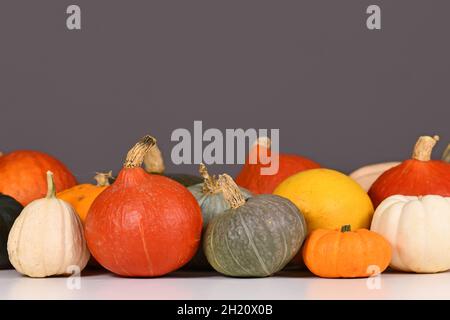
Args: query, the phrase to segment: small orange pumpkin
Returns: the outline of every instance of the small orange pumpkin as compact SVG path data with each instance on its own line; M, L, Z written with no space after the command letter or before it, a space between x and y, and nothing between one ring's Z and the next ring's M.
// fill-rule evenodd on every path
M329 278L347 278L368 277L383 272L388 266L390 262L392 253L391 247L387 240L380 235L372 231L365 229L361 229L351 232L349 224L338 230L318 229L313 231L306 240L303 250L303 259L308 269L314 274L320 277Z
M110 185L109 180L112 176L112 171L106 173L97 173L94 178L97 182L97 185L89 184L81 184L65 190L57 194L57 198L64 200L72 205L80 217L83 223L92 204L99 194L102 192Z

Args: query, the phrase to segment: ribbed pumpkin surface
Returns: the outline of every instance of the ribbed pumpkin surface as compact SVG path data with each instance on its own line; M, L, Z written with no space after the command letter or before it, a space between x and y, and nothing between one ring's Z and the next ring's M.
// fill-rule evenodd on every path
M316 229L308 237L303 248L303 258L306 265L311 272L318 276L328 278L345 278L368 277L375 273L382 272L388 267L392 254L389 242L380 235L366 229L360 229L353 232L343 232L336 230L320 229Z
M231 209L213 219L208 226L203 242L205 252L209 262L217 271L226 275L240 277L263 277L271 275L281 270L295 255L299 250L306 234L306 222L294 204L287 199L274 195L259 195L247 200L245 204L235 209Z

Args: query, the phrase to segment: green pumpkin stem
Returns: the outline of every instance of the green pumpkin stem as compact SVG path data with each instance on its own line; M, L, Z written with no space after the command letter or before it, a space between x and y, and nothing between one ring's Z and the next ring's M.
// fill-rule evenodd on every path
M439 136L436 135L432 137L430 136L421 136L417 141L414 147L412 158L416 160L423 161L427 161L431 160L432 151L434 147L439 140Z
M217 176L210 176L205 165L202 163L200 163L199 168L199 172L203 179L204 179L203 188L203 193L208 194L212 194L217 193L221 191L221 188L216 177Z
M52 199L56 197L56 188L54 182L53 174L51 171L47 171L47 191L46 198L48 199Z
M450 163L450 143L445 150L442 157L442 160L446 162Z
M351 230L351 225L345 225L343 226L342 226L340 231L343 232L350 232Z
M123 167L126 168L134 168L139 167L143 164L145 154L150 150L156 145L156 138L146 135L137 142L133 148L129 150L125 161Z
M223 193L223 196L233 210L242 206L246 202L244 197L239 188L232 178L226 174L221 174L218 179L218 183Z
M112 173L112 171L110 171L106 173L96 172L96 176L94 176L94 180L95 179L97 183L96 186L101 187L110 185L109 179L113 178Z

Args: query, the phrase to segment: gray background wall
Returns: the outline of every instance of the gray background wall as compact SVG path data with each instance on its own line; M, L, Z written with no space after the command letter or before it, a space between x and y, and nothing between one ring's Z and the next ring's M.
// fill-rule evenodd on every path
M194 120L203 120L205 128L280 128L282 151L306 155L327 166L347 171L367 163L406 158L419 134L440 134L443 139L435 153L440 154L450 137L449 121L450 83L449 1L401 0L393 1L333 0L217 0L118 1L106 0L41 1L1 0L0 8L0 151L28 148L50 152L65 162L83 182L89 180L94 171L119 167L128 148L143 134L150 133L158 137L171 171L196 171L194 166L177 167L170 163L170 134L174 128L192 128ZM382 31L368 31L365 26L365 10L369 4L379 4L382 9ZM77 3L82 9L82 30L73 32L65 28L66 6ZM238 166L222 168L215 166L212 171L227 170L236 174Z

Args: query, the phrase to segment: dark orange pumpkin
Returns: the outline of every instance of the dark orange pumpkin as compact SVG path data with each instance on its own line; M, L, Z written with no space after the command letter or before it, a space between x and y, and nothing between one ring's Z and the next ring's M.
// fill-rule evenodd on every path
M450 164L440 160L431 160L432 149L440 137L421 136L417 141L413 153L412 158L402 162L401 164L386 171L375 181L369 190L369 195L376 208L383 200L392 195L397 195L418 196L432 194L450 197Z
M58 192L72 187L77 183L75 178L65 165L55 158L43 152L24 150L19 150L0 156L0 193L8 195L14 198L24 206L34 200L44 197L47 191L46 172L51 170L54 174L54 180Z
M272 175L265 175L261 174L261 170L270 166L267 160L274 156L270 149L270 140L265 137L258 139L250 152L249 156L241 171L238 175L235 180L238 185L247 189L256 194L271 194L274 190L283 180L296 173L309 169L319 168L320 164L301 156L290 154L278 154L279 164L278 172ZM250 159L256 159L253 163Z
M186 188L176 181L160 175L146 173L141 167L145 153L155 145L156 140L150 136L146 136L137 143L129 152L123 167L114 183L100 194L93 203L88 213L85 225L85 234L90 251L97 261L105 268L119 275L126 276L149 277L164 275L181 267L193 257L199 247L202 228L202 217L199 205L194 197Z

